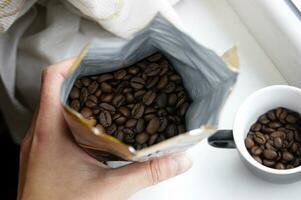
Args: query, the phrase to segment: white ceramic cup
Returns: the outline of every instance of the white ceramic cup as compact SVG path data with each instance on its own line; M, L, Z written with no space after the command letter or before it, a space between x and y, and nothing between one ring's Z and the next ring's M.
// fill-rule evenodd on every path
M245 146L244 141L251 126L261 115L270 110L279 107L284 107L292 110L301 113L301 89L295 87L283 85L274 85L259 90L251 94L243 103L236 114L234 124L233 130L220 130L208 138L209 144L215 147L226 148L234 148L236 147L245 165L257 176L266 180L277 183L290 183L301 179L301 166L292 169L280 170L267 167L259 163L251 157Z

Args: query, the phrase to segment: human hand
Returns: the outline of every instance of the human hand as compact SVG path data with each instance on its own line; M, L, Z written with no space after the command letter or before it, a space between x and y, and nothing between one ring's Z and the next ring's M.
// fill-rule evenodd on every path
M62 114L62 108L59 97L61 85L67 73L67 69L71 66L75 59L68 59L52 66L43 71L40 96L40 102L37 110L33 118L32 123L21 145L18 196L18 200L35 200L62 199L67 200L86 199L93 200L108 199L113 200L126 199L134 193L143 188L153 185L184 172L190 168L192 162L184 154L180 154L153 160L142 163L136 163L117 169L109 169L83 151L80 147L76 145Z

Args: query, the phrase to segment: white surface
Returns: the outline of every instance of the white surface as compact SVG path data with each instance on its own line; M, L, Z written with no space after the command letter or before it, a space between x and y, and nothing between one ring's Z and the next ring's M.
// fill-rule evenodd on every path
M256 39L262 48L272 60L275 65L283 75L289 83L295 86L301 87L301 80L300 78L301 70L300 66L301 62L300 58L301 54L301 21L296 14L288 4L287 1L282 0L278 1L273 1L273 3L269 0L227 0L239 16L248 29Z
M215 149L209 146L205 140L191 149L189 151L194 163L193 167L188 172L177 177L141 191L133 196L130 200L165 200L169 199L176 200L234 200L238 199L251 200L272 199L276 200L289 199L300 199L300 192L301 182L287 185L279 185L266 182L254 176L243 164L240 160L236 150ZM234 45L238 46L241 65L241 69L237 84L232 95L226 103L220 118L220 128L231 128L233 123L234 116L239 106L246 97L257 89L274 84L286 84L286 82L276 69L268 58L238 18L230 6L223 0L182 0L176 7L178 13L185 23L185 26L189 32L197 41L214 50L221 55L226 50Z

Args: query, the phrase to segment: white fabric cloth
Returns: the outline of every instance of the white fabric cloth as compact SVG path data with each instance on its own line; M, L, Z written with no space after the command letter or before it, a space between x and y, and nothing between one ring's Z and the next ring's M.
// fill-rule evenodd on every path
M20 142L28 126L39 98L40 76L42 69L50 64L55 63L61 60L78 54L86 44L93 40L97 40L104 43L109 40L117 40L122 39L115 36L128 38L141 29L155 16L158 11L164 16L175 24L179 23L176 13L171 6L179 0L77 0L63 0L39 1L34 6L33 4L36 0L26 0L22 11L18 15L18 19L10 21L10 28L5 32L0 34L0 106L13 137L16 142ZM7 22L0 21L0 26ZM111 32L104 31L101 27Z

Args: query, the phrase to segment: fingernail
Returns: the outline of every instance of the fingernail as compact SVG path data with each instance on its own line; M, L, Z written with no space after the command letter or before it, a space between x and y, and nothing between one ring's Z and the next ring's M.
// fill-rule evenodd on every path
M181 154L176 154L172 156L172 158L177 166L176 169L176 173L179 174L180 174L186 171L191 168L192 164L192 161L186 153L179 153Z

